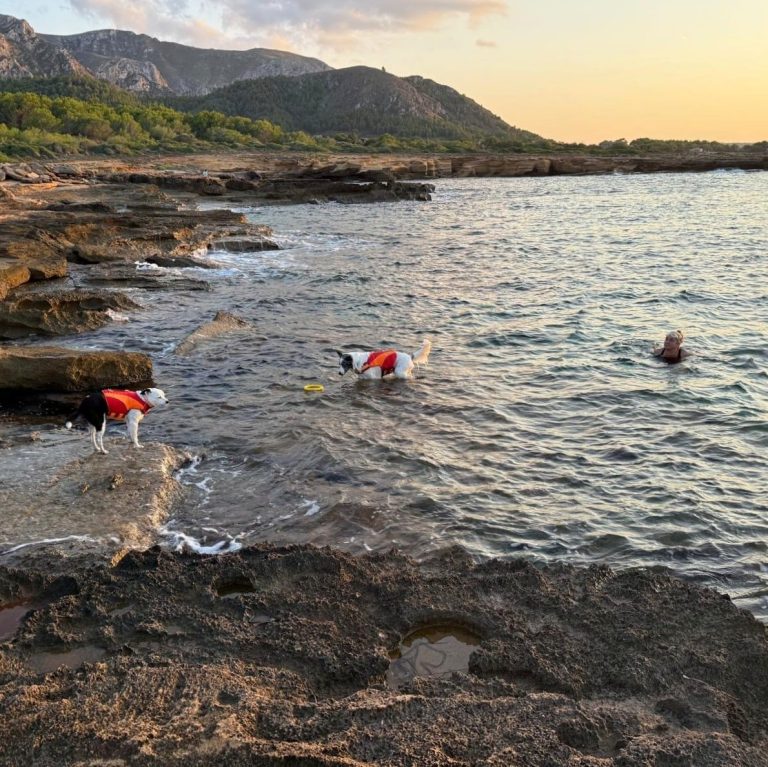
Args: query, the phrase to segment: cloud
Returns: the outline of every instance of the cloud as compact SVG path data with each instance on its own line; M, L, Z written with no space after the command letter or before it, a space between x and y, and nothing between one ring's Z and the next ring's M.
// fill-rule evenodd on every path
M190 0L135 0L129 3L122 0L69 0L74 11L93 19L108 23L110 27L142 33L163 39L167 39L205 47L214 47L218 44L226 44L227 35L203 18L193 16L189 11Z
M238 47L263 44L272 40L281 40L298 47L318 46L333 48L363 47L370 44L367 35L397 34L434 30L452 18L464 18L472 25L486 17L506 13L508 0L68 0L74 11L117 27L177 41L210 47L229 44Z
M492 48L496 48L498 44L494 41L479 39L475 43L477 47Z

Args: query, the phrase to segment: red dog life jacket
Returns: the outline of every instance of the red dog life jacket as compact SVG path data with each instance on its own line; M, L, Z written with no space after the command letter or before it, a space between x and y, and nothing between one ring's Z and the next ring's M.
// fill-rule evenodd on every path
M380 367L382 370L382 376L388 375L394 372L397 361L397 350L380 350L371 352L368 357L365 363L360 370L361 374L374 367Z
M107 414L108 418L116 420L124 420L130 410L140 410L143 415L152 407L135 392L128 390L115 390L105 389L102 393L106 401L108 412Z

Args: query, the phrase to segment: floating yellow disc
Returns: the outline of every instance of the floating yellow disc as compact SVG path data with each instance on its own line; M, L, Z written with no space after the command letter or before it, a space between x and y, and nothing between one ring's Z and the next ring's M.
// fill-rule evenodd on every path
M324 387L320 384L308 384L304 386L304 392L324 392Z

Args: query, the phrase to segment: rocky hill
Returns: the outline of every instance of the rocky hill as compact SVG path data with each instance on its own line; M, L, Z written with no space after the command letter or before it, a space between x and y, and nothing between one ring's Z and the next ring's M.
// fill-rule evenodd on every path
M288 131L304 131L314 134L352 133L364 137L388 133L397 136L446 139L457 139L493 136L527 142L541 140L535 134L514 128L475 102L447 86L417 76L401 78L378 69L361 66L333 70L320 60L268 49L234 51L196 48L122 30L101 30L66 36L36 33L26 21L9 16L0 16L0 87L4 79L12 91L23 85L22 80L39 79L33 90L40 92L40 78L74 78L88 81L109 83L127 92L162 99L171 106L189 113L215 109L228 115L270 120Z
M5 15L0 15L0 78L21 78L41 76L84 76L89 73L71 54L50 44L34 31L26 21Z
M515 129L477 103L448 87L420 77L400 78L380 70L361 66L290 77L274 77L234 83L200 98L172 99L168 104L185 111L217 110L227 114L270 120L289 130L302 130L312 133L354 132L363 135L379 135L386 133L402 136L446 137L455 138L476 134L511 135L519 134L520 138L539 138L531 133Z
M323 61L286 52L259 48L243 51L204 49L159 40L149 36L121 30L101 30L66 36L43 35L44 39L70 55L99 78L129 90L154 93L169 92L181 95L201 95L236 81L281 75L290 76L330 69Z

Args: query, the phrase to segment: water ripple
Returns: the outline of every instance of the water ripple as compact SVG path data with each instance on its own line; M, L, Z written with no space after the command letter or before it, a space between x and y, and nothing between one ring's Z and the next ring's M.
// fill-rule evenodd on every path
M214 528L228 541L306 541L364 551L397 547L418 557L445 544L460 543L478 557L525 554L539 561L606 562L615 566L662 565L697 581L726 590L768 619L768 344L768 208L768 173L440 180L433 203L372 206L303 206L252 210L251 219L273 226L286 249L274 253L216 254L233 273L210 276L212 290L203 294L141 295L146 310L123 323L75 339L76 344L154 352L156 377L175 404L145 424L146 437L174 441L206 456L197 468L189 505L174 522L174 530L200 541ZM412 382L361 383L337 376L335 348L417 347L425 335L434 341L431 361ZM218 309L228 309L255 323L259 339L220 339L191 358L178 358L168 350ZM665 365L649 353L668 330L683 327L692 356L679 366ZM312 380L325 384L323 395L307 397L302 386Z

